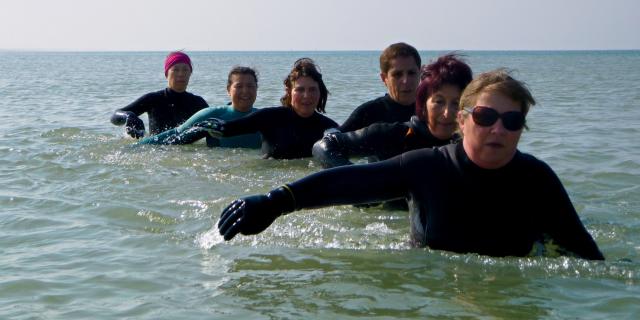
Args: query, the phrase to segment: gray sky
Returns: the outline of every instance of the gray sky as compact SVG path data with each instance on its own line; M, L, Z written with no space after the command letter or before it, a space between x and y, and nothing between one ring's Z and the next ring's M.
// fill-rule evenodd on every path
M182 49L189 51L208 50L379 50L394 42L404 41L422 50L543 50L640 49L640 1L634 0L430 0L221 0L0 0L0 49L43 50L95 50L120 51L157 50L164 51Z

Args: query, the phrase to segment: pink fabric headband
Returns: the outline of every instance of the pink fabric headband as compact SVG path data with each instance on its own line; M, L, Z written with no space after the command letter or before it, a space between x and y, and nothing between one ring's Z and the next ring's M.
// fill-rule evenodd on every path
M193 68L191 62L191 61L188 55L182 52L172 52L166 57L164 67L165 72L165 76L166 78L168 74L168 70L174 65L180 63L186 63L193 72Z

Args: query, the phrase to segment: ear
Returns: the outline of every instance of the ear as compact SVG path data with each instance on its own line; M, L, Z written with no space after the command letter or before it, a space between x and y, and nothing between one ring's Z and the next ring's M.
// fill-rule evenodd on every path
M380 78L385 85L386 87L387 74L383 72L380 73Z
M459 110L457 114L457 123L458 121L459 130L462 132L464 129L464 122L465 118L463 112L463 110Z

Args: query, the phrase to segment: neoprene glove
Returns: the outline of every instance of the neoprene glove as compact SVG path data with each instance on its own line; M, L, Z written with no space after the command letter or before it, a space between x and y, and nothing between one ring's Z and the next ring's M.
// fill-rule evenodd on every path
M223 210L218 226L220 234L223 235L225 240L230 240L239 233L246 235L251 235L260 233L268 227L280 216L295 210L295 198L287 185L273 190L264 195L258 195L250 196L235 200Z
M353 164L349 160L348 153L344 150L342 142L340 141L339 136L345 136L337 130L332 132L326 132L322 139L318 140L312 147L312 155L320 163L323 168L329 168Z
M189 130L194 130L203 131L210 135L211 137L215 138L219 138L223 136L225 121L215 118L210 118L200 122L195 123Z
M111 118L111 122L116 125L120 125L124 124L126 133L130 136L137 139L143 137L145 132L145 128L144 123L139 117L132 112L128 111L116 111Z

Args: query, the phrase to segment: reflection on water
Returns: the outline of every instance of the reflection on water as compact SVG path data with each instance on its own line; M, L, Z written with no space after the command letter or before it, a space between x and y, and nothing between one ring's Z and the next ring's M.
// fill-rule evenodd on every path
M160 89L165 84L162 72L155 72L165 53L0 53L0 90L0 117L0 195L3 259L0 268L0 318L27 319L42 317L71 319L156 318L428 318L631 318L640 312L640 152L639 131L640 53L477 52L467 54L476 73L500 66L514 67L531 88L539 103L527 119L531 129L522 136L521 149L549 163L561 177L584 223L608 259L604 263L565 258L495 258L413 248L409 244L409 228L407 212L345 206L302 211L280 218L263 234L224 242L215 227L221 210L234 198L261 192L320 170L310 159L286 160L262 160L258 150L207 148L203 143L187 146L136 146L120 129L107 123L111 112L144 93ZM300 53L198 53L194 54L199 66L189 90L204 96L212 106L227 102L224 87L229 66L240 63L257 66L261 74L258 106L274 106L282 93L282 77ZM320 63L331 94L327 108L329 116L342 123L355 105L385 92L377 74L377 53L304 53ZM128 68L126 81L112 68L115 60ZM60 82L70 58L78 70ZM437 55L433 52L425 52L424 61Z

